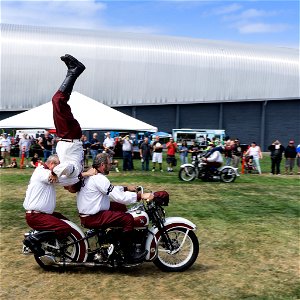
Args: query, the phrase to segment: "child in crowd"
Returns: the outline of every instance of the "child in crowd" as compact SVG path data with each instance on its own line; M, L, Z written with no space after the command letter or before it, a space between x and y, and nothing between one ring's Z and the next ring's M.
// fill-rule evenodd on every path
M41 161L41 160L36 152L35 154L34 152L34 156L32 158L30 164L31 162L31 167L35 168L40 165Z
M8 165L7 168L17 168L18 167L16 158L12 158L11 164Z

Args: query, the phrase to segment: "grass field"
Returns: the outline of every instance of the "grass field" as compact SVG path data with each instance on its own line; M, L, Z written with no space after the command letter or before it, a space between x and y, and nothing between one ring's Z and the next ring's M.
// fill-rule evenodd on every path
M232 184L224 184L216 182L205 183L198 180L191 183L179 182L177 173L141 172L138 165L137 170L129 173L111 173L109 177L113 184L131 184L142 185L151 190L167 190L170 194L170 205L166 208L167 216L181 216L189 219L197 225L197 235L200 241L200 254L193 267L184 273L163 273L151 263L146 263L136 268L125 271L115 271L104 269L82 269L70 270L64 273L46 272L37 266L32 256L22 256L21 251L23 233L28 230L24 217L22 204L32 169L16 170L8 169L0 170L1 190L0 206L1 212L1 299L156 299L268 299L300 299L299 268L299 176L269 176L269 160L267 156L262 163L264 174L260 176L251 174L243 175ZM57 209L79 225L76 209L75 196L66 192L61 188L57 188Z

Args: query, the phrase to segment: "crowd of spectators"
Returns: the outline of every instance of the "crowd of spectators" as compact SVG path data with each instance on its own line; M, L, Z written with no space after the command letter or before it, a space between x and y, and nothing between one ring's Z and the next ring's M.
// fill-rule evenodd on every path
M139 155L142 171L150 171L150 162L152 162L152 171L155 172L158 166L159 171L163 172L163 151L167 151L166 163L168 172L173 172L173 168L177 165L177 154L181 164L185 164L196 159L198 154L202 152L221 145L220 141L216 139L209 140L199 143L194 141L192 145L188 146L187 142L183 141L178 146L174 141L172 137L167 141L162 142L158 136L152 139L147 136L139 143L137 153L134 153L134 142L130 135L119 136L112 139L110 132L106 132L104 141L101 144L97 133L93 133L92 137L90 141L86 135L82 135L82 140L84 152L84 167L87 168L91 166L94 159L98 153L105 152L110 155L113 169L119 173L119 162L114 157L117 151L119 156L123 158L122 171L130 171L134 170L133 158L135 154ZM56 153L56 149L57 139L55 135L45 131L45 133L37 138L24 134L20 136L12 136L6 133L1 134L0 139L0 146L1 150L0 161L0 167L14 168L18 167L18 163L15 157L18 156L23 167L30 167L34 168L39 165L42 161L46 161L49 156ZM237 168L241 167L242 159L246 157L246 166L255 168L260 175L261 173L260 161L263 156L260 146L253 142L246 148L241 145L239 139L228 139L222 145L223 149L224 165L229 165ZM300 143L296 148L294 140L290 140L287 146L283 146L277 139L267 148L270 153L271 165L270 174L277 175L281 175L281 163L284 157L285 175L294 174L295 164L298 168L298 174L300 174Z

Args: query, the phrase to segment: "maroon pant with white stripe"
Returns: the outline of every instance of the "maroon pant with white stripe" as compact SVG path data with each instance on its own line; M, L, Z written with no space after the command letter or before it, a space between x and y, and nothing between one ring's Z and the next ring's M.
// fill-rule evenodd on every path
M81 223L84 227L89 228L97 228L104 227L102 228L115 227L122 227L124 232L132 231L134 224L134 219L132 215L128 213L124 213L127 209L125 205L114 202L111 202L109 210L101 211L96 214L84 217L80 217Z
M54 230L57 237L59 238L63 238L67 236L72 230L71 226L65 222L61 220L64 220L62 219L69 220L61 214L57 212L53 212L53 214L39 213L26 213L26 220L28 225L32 228L39 231L51 230L52 231Z
M56 129L56 133L58 137L68 139L81 139L82 133L80 125L73 115L70 107L68 103L67 103L70 97L69 94L64 93L58 90L52 98L53 112L53 116L54 122Z

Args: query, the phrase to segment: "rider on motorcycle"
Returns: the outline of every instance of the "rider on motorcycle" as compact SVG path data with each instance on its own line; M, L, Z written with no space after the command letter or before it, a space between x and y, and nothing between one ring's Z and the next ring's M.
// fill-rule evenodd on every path
M126 212L127 209L125 205L135 203L143 199L153 199L153 195L151 193L137 194L135 187L124 188L119 186L113 186L105 175L108 175L111 167L111 163L109 155L106 153L99 153L94 160L93 167L97 170L98 174L85 179L83 186L77 195L77 205L82 225L87 228L96 228L121 227L123 228L122 245L127 262L132 263L137 263L143 261L147 254L147 251L137 253L134 248L133 241L133 237L134 219L132 215ZM109 197L114 201L115 202L110 202Z
M206 167L208 171L209 171L214 168L220 168L223 163L223 157L221 153L223 150L222 146L218 146L220 147L216 147L212 148L209 150L208 151L203 158L202 158L205 163L206 161Z

